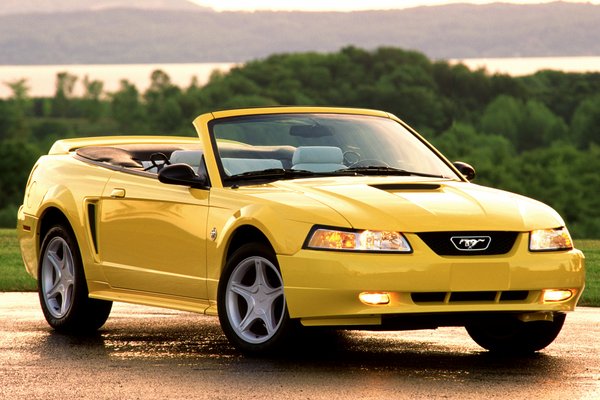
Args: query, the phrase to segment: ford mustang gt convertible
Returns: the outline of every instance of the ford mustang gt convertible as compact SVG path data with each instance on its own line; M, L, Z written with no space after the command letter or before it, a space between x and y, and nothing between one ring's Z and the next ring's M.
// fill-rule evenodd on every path
M306 327L383 330L430 329L445 326L464 326L473 340L488 351L526 353L542 350L558 336L568 311L573 311L585 285L584 256L574 245L563 220L552 208L526 197L470 183L476 172L467 163L451 163L405 123L389 113L371 110L315 107L278 107L221 111L200 115L194 122L199 138L138 136L134 137L105 137L59 140L33 167L18 216L19 241L26 269L38 282L40 303L47 322L57 331L76 333L99 329L108 318L113 300L218 315L224 334L237 349L248 354L260 354L284 347Z

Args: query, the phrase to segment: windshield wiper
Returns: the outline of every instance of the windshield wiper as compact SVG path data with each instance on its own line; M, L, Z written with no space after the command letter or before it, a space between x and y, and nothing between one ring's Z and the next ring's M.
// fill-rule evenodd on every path
M342 175L346 176L369 175L386 175L419 176L439 178L444 178L444 176L404 170L391 167L381 166L368 166L364 167L359 167L335 170L336 171L318 172L304 170L277 168L273 168L264 170L250 171L232 175L226 178L231 181L244 180L263 180L270 181L282 179L290 179L310 177L315 177L338 176Z
M444 176L440 175L426 173L414 171L410 171L387 166L365 166L363 167L353 167L346 169L340 170L337 172L354 172L358 174L369 175L389 175L412 176L418 176L440 178L445 178Z
M335 175L337 172L316 172L305 170L301 170L278 168L265 169L267 170L249 171L229 176L228 179L234 179L232 180L241 179L290 179L302 177L327 176Z

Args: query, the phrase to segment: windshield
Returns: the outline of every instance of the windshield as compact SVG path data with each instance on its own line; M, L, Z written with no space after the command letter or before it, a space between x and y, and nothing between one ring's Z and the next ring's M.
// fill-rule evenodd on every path
M357 175L411 175L458 179L457 175L442 160L414 135L399 123L389 118L359 115L337 114L310 114L286 114L258 115L216 119L209 124L216 146L222 169L226 180L265 178L270 179L285 179L308 176Z

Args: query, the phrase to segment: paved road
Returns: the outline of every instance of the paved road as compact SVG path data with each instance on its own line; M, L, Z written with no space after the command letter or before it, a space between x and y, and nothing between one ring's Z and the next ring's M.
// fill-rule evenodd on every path
M384 333L350 332L317 336L305 339L291 354L271 359L252 359L241 356L229 345L221 332L216 319L195 314L115 303L111 317L98 336L85 338L63 336L52 332L43 319L35 293L0 293L0 399L288 399L397 399L408 398L545 399L600 399L600 309L582 308L570 314L559 338L544 352L525 358L495 357L480 350L460 328L446 328L433 331L417 331Z

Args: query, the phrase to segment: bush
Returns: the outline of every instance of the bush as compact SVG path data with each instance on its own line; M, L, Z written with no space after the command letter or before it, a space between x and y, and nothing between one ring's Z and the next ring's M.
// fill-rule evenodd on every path
M0 228L15 228L17 223L17 217L18 207L14 205L8 205L7 207L0 209Z

